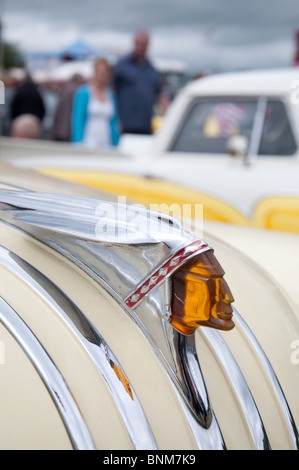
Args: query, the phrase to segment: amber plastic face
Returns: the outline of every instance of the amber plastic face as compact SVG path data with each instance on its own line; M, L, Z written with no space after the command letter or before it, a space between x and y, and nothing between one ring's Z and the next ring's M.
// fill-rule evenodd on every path
M234 326L232 319L233 310L231 304L234 300L231 292L226 282L223 278L225 273L214 255L212 249L197 256L187 263L173 276L172 281L173 294L172 295L172 313L170 321L174 328L186 335L193 334L197 327L204 326L224 330L231 330Z

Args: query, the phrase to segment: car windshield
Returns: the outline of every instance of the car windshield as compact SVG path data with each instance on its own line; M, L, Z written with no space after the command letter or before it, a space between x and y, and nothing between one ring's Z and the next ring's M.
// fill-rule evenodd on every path
M190 106L177 135L169 151L176 152L205 153L218 154L227 154L227 144L230 137L240 135L247 137L249 143L251 139L256 115L258 110L259 102L257 98L203 98L194 102ZM258 126L262 126L260 130L256 150L260 156L290 156L296 154L297 146L284 103L280 100L266 99L266 105L263 111L263 117Z
M203 99L193 103L175 140L170 151L179 152L218 153L226 154L226 145L229 138L235 135L241 135L246 136L250 141L257 105L257 100L224 99Z

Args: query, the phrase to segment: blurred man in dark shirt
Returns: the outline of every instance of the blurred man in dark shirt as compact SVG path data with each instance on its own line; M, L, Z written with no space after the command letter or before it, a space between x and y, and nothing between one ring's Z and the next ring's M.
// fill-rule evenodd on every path
M37 87L29 75L28 75L18 88L12 100L10 108L11 116L12 121L23 114L30 114L37 117L41 121L43 120L46 111L43 99Z
M132 53L119 61L115 68L113 83L117 97L118 103L118 109L123 133L151 134L152 130L152 126L151 122L152 118L154 105L160 92L160 81L159 74L147 58L147 53L149 42L149 37L147 31L138 31L135 36L134 41L134 47Z

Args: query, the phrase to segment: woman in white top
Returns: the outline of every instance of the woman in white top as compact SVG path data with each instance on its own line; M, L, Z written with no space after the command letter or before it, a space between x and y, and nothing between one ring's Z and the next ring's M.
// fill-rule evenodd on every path
M90 84L85 84L79 88L74 97L72 120L72 142L81 143L84 145L95 148L103 148L118 144L119 138L119 124L116 106L116 100L114 95L109 86L111 74L110 64L104 59L96 59L94 66L94 74Z

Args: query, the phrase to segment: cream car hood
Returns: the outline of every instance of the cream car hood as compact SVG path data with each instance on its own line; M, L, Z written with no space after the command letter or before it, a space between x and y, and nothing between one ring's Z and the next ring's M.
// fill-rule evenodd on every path
M217 223L206 221L204 225L205 238L208 240L210 235L220 238L242 253L253 261L271 277L280 287L284 292L297 313L299 311L298 268L296 261L299 255L299 236L296 234L291 234L283 232L271 231L255 228L248 228L231 224Z
M130 449L134 446L111 392L82 347L82 337L76 330L89 320L105 339L106 359L116 356L141 405L158 449L192 449L219 446L207 430L199 429L186 410L157 352L137 324L122 309L103 288L61 254L38 239L32 239L9 225L4 224L0 233L1 254L5 263L0 266L0 294L20 315L44 346L67 381L97 448ZM233 225L222 233L222 224L205 225L205 236L226 272L226 278L235 298L236 326L232 331L221 333L202 328L197 330L195 337L197 353L211 403L227 449L247 449L264 448L265 443L264 428L273 449L292 449L299 445L298 436L293 427L294 421L299 426L298 389L299 385L299 369L291 360L291 344L299 338L298 317L290 302L267 271L252 259L258 251L244 255L246 248L238 239L247 236L258 243L259 233L248 229L233 236ZM103 197L98 192L45 177L2 166L1 178L5 185L25 186L29 189L80 195L88 190L90 197ZM22 413L12 405L10 385L6 384L2 399L3 417L18 425L18 444L29 441L28 422L22 423ZM43 292L47 287L65 295L64 302L72 303L71 316L65 320L51 298L39 292L35 285L40 277ZM51 409L53 419L47 436L52 442L42 441L39 446L55 447L57 443L55 410ZM19 397L23 406L35 408L35 395L26 394L26 403ZM80 322L70 323L75 318L77 310L85 313ZM5 424L2 420L0 428L0 435L7 436ZM24 363L15 361L15 372ZM130 424L133 417L129 412L127 418ZM234 244L239 244L240 250L234 249ZM26 280L19 276L22 271ZM91 334L87 331L86 341ZM276 238L282 243L283 237Z

